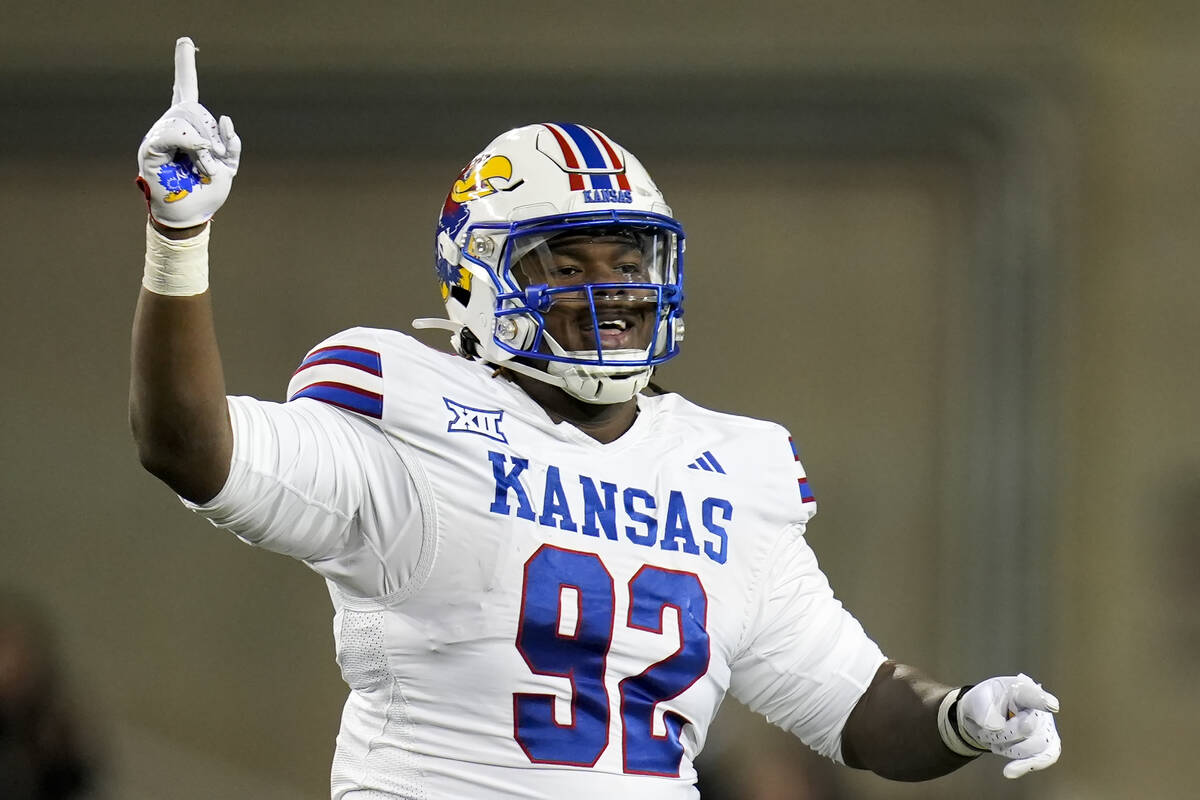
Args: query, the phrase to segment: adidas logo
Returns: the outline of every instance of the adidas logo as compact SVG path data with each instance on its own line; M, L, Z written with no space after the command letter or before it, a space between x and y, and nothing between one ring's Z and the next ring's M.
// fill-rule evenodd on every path
M710 451L705 451L702 455L693 462L688 465L688 468L720 473L721 474L726 474L724 469Z

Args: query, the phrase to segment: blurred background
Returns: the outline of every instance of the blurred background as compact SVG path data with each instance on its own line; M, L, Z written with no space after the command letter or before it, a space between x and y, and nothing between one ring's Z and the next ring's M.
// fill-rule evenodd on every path
M115 798L324 798L344 688L332 656L331 611L323 582L298 563L250 549L195 518L138 466L126 421L128 327L141 275L144 211L133 183L137 142L170 101L174 38L190 34L197 42L202 103L235 119L246 149L233 195L214 225L212 282L230 392L278 400L299 357L327 334L357 324L409 329L410 319L440 313L431 256L433 224L456 172L500 130L543 119L593 123L641 157L688 230L688 341L658 382L710 407L778 420L794 433L821 508L808 534L838 594L890 655L956 684L1024 669L1060 696L1064 756L1054 769L1009 783L990 758L933 783L903 786L815 759L800 744L728 701L700 760L705 798L1178 798L1194 796L1197 771L1188 751L1200 734L1200 584L1195 577L1200 555L1200 269L1200 6L1193 2L890 2L886 0L649 3L375 2L264 4L218 0L181 9L131 0L100 4L4 3L0 39L0 234L6 290L0 297L7 380L0 402L3 450L0 591L0 765L24 762L9 699L40 685L66 759L84 793L39 796Z

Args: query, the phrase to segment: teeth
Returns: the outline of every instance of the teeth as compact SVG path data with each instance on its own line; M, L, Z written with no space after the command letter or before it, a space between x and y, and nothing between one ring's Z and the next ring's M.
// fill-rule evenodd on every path
M608 321L600 321L598 326L602 329L614 329L620 331L626 330L628 326L626 320L610 320Z

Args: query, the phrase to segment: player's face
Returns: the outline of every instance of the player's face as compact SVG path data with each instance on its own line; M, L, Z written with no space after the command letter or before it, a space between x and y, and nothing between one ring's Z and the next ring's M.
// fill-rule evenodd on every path
M585 231L559 235L522 258L513 272L522 286L544 284L550 289L576 287L580 290L553 293L551 307L543 313L547 332L567 351L586 351L643 350L650 345L655 325L658 295L654 289L622 285L660 282L654 256L656 249L642 237L618 231Z

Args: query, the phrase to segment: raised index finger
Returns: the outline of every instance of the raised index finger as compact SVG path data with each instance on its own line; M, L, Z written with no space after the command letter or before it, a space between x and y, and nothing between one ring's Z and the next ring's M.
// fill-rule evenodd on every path
M172 105L184 102L198 102L198 80L195 59L196 48L192 40L188 37L182 37L177 40L175 50L175 72Z

